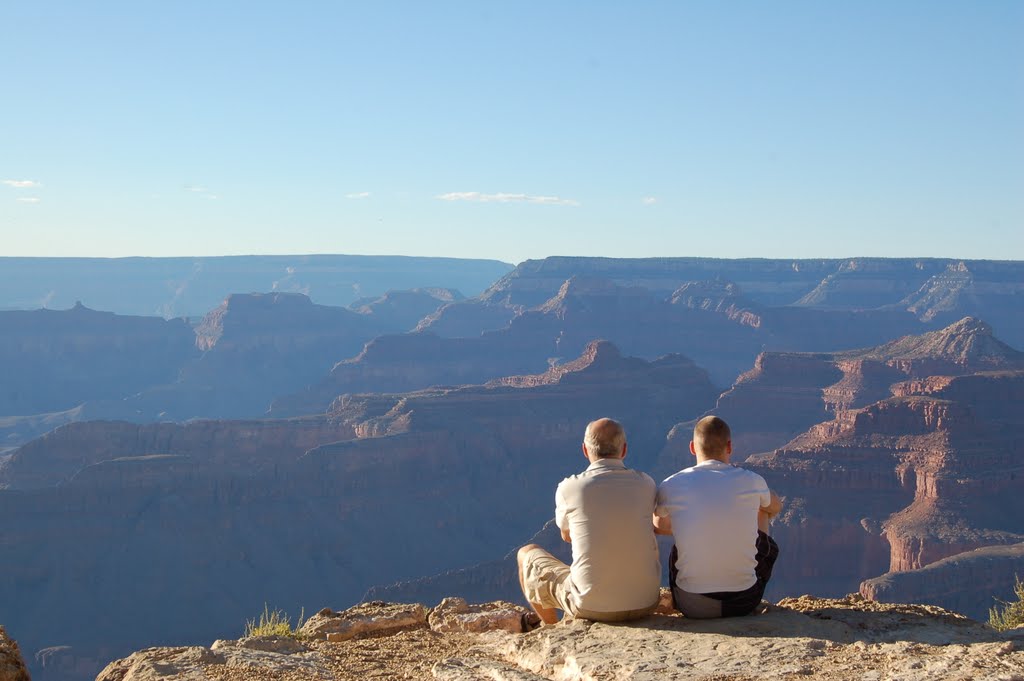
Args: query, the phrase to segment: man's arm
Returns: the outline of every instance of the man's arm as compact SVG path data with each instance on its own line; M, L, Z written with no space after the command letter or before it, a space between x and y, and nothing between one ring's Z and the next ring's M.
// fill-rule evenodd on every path
M572 541L570 535L569 528L564 528L566 529L561 529L561 536L564 542L571 544Z
M671 516L660 516L654 513L653 518L653 527L655 534L662 535L673 535L671 520Z
M774 518L781 511L782 505L780 497L773 491L769 490L771 500L768 506L762 506L759 510L770 518Z

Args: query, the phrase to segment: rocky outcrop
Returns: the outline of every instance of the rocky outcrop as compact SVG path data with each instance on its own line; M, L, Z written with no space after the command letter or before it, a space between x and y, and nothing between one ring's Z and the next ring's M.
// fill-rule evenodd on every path
M379 297L359 299L350 305L349 309L371 318L381 333L403 332L413 330L421 321L437 312L440 308L454 302L463 300L464 296L454 289L424 288L409 290L392 290Z
M499 330L507 327L513 318L524 311L522 307L487 303L478 299L473 299L443 306L433 313L424 317L414 330L418 332L428 332L434 335L447 338L476 337L485 332Z
M689 620L674 613L654 615L622 626L570 619L526 633L488 626L444 632L421 623L397 631L387 628L343 641L306 640L292 643L254 639L218 641L209 648L152 648L111 663L96 681L127 681L216 678L233 680L284 676L349 681L375 676L456 681L575 679L619 679L639 681L814 677L830 681L891 677L915 681L955 679L1013 680L1024 676L1024 634L999 634L973 621L938 608L918 605L881 605L854 595L841 599L789 598L759 615L719 620ZM469 607L481 612L496 612L508 606L497 603ZM365 608L416 609L424 606L375 604Z
M889 572L882 576L866 580L860 584L860 593L868 599L885 602L910 602L932 604L945 604L949 607L981 620L986 619L990 608L1002 601L1015 601L1013 586L1017 577L1024 574L1024 543L1017 544L990 546L956 554L928 564L921 568L900 572Z
M980 317L992 324L999 336L1010 341L1018 347L1024 347L1024 321L1019 302L1024 291L1024 280L1012 270L1013 263L976 261L953 261L948 263L945 269L929 278L920 288L903 299L897 306L907 309L923 321L931 323L947 323L967 315Z
M420 604L389 604L381 602L369 602L360 604L339 613L326 609L321 610L304 624L298 634L304 638L312 638L336 642L370 634L387 634L410 628L426 626L428 610Z
M16 641L10 638L4 628L0 625L0 681L31 681Z

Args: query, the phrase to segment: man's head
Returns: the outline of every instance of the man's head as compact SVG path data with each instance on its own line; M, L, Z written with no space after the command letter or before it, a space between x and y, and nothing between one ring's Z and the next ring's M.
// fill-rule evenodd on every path
M690 451L701 461L711 459L727 462L732 451L731 432L727 422L716 416L707 416L698 421L694 429L693 438L690 444Z
M601 418L588 424L585 433L583 444L583 453L592 461L604 458L623 458L626 453L626 438L624 430L620 423L608 418Z

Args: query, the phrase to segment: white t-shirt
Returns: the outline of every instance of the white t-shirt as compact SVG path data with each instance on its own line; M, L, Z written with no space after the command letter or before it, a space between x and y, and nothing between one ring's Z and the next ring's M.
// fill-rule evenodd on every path
M770 491L764 479L754 472L715 460L708 460L668 477L658 488L656 515L670 517L676 547L678 552L676 585L684 591L695 593L734 592L748 589L755 584L756 549L758 509L771 503Z
M659 596L660 568L656 539L652 531L651 516L655 506L656 484L648 475L626 468L621 459L601 459L589 465L585 472L566 478L557 486L555 520L560 529L569 529L573 559L570 569L571 594L578 608L596 612L618 612L645 608L657 602Z

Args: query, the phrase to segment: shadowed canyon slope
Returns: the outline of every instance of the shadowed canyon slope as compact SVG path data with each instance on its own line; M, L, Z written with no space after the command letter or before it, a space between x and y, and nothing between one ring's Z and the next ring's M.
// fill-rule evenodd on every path
M65 311L44 310L0 312L0 372L3 382L0 392L0 416L40 414L67 410L87 400L116 399L154 385L174 381L182 364L198 355L192 330L184 320L165 320L152 317L135 317L95 311L78 304Z

